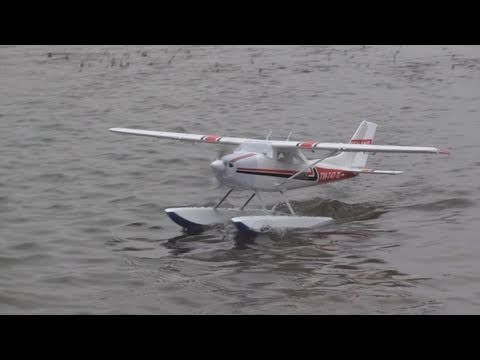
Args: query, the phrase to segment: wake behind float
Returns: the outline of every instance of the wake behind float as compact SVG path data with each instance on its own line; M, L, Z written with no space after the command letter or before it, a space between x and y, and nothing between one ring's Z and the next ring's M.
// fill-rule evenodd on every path
M284 229L307 228L331 224L334 219L326 217L297 216L285 195L285 191L349 179L362 174L396 175L403 172L395 170L379 170L366 168L369 153L421 153L448 154L448 151L432 147L385 145L374 145L373 141L377 125L371 122L363 121L357 129L349 143L328 143L311 141L269 140L229 137L120 128L111 128L110 131L128 134L157 137L185 141L238 146L233 152L212 162L210 166L216 178L229 189L225 196L213 207L190 207L170 208L165 210L168 216L177 224L188 230L201 230L205 227L230 221L240 230L263 232L272 229ZM283 215L275 212L276 205L271 209L267 209L261 197L261 192L278 192L283 198L291 215ZM219 207L234 189L254 191L241 207L234 209ZM329 151L326 157L316 159L308 159L303 152L307 150L313 152L320 150ZM255 195L262 202L262 209L244 210Z

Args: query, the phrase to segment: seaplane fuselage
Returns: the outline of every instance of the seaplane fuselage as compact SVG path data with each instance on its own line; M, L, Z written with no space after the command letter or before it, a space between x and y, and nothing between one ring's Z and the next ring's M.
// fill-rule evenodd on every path
M263 144L244 144L236 151L212 162L210 166L217 180L227 187L237 189L271 192L282 190L288 190L323 184L351 178L359 174L352 171L344 171L327 164L323 164L316 159L310 160L305 158L299 150L287 151L275 149L264 142ZM317 165L308 166L309 163Z

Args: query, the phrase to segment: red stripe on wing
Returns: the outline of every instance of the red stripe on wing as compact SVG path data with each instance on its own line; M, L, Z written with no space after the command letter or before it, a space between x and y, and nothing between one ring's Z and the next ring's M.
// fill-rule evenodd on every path
M316 143L315 141L304 141L306 142L302 142L298 144L297 145L297 146L303 149L309 149L313 148Z
M221 137L220 137L216 135L206 135L202 137L202 140L208 142L214 142L218 141Z

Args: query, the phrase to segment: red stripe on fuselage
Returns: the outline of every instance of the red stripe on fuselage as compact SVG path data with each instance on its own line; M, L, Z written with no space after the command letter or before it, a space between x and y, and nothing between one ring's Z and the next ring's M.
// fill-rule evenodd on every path
M309 177L313 176L317 176L316 180L318 184L326 183L330 182L343 180L354 177L358 175L358 173L353 172L334 169L324 168L318 167L314 167L314 172L312 172L311 168L303 172ZM254 168L237 168L237 171L248 171L262 173L265 175L271 174L272 175L293 175L299 171L297 170L286 170L276 169Z
M290 170L274 169L256 168L237 168L237 170L242 171L253 171L266 172L282 174L294 174L298 171Z
M344 180L358 175L359 174L353 172L327 168L315 167L315 169L317 172L318 176L317 181L320 185L320 183L325 183L335 181Z

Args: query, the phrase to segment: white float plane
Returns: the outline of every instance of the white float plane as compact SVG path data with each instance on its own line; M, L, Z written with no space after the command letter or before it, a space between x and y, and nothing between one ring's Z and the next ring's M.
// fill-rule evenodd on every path
M128 134L157 137L185 141L238 146L232 153L213 161L210 165L216 178L229 189L223 198L213 207L193 207L171 208L165 210L169 217L177 224L190 231L197 231L206 226L222 223L231 220L239 230L247 230L255 232L263 232L271 229L304 228L329 224L333 222L333 218L321 217L297 216L284 193L288 190L324 184L336 181L352 178L360 174L383 174L396 175L403 171L368 169L366 165L369 153L421 153L448 154L448 151L433 147L382 145L374 145L373 141L377 125L371 122L363 121L351 139L349 143L328 143L312 141L268 140L230 137L144 130L124 128L111 128L110 131ZM278 204L268 210L261 196L261 192L277 192L281 194L291 215L279 215L275 210ZM240 208L219 208L234 189L253 191L251 195ZM311 151L320 150L330 151L327 156L319 159L309 159L303 154L305 150ZM262 204L262 208L247 212L245 208L256 194Z

